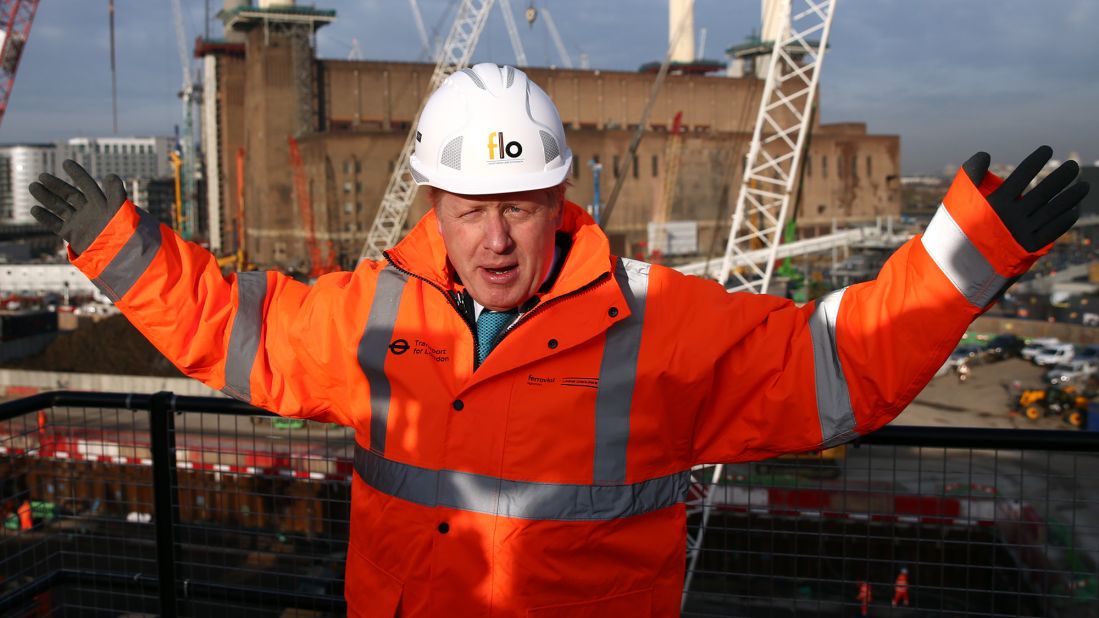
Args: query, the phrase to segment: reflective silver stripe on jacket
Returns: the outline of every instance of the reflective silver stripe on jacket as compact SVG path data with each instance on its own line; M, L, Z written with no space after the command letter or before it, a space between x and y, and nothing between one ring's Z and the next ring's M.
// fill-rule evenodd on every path
M615 484L625 482L627 447L630 425L630 416L647 296L650 264L619 257L616 264L614 277L625 298L631 315L615 324L607 331L600 370L595 412L594 482Z
M941 204L922 237L922 243L930 256L956 288L970 303L979 308L986 307L1007 283L1008 279L998 274L986 258L968 238L951 216L945 207Z
M366 484L387 495L427 507L441 507L521 519L569 521L611 520L645 513L672 506L685 500L690 484L690 477L687 471L632 484L606 485L580 485L516 481L451 470L434 470L388 460L373 451L356 445L355 456L355 471Z
M358 362L368 381L370 389L370 447L379 454L384 453L391 393L391 387L384 366L396 323L402 293L408 277L388 264L379 274L369 316L358 349Z
M836 327L840 303L846 288L830 293L818 299L809 321L813 352L816 399L823 443L824 448L846 442L857 435L854 430L856 423L848 389L840 359L836 338Z
M230 336L225 365L225 384L222 390L226 395L251 403L250 376L259 347L261 330L263 321L263 307L267 290L267 274L262 271L237 273L237 310L230 327Z
M141 209L136 209L139 219L139 223L131 236L107 266L92 282L113 302L117 302L126 294L141 275L146 271L161 247L161 234L158 222L154 216Z

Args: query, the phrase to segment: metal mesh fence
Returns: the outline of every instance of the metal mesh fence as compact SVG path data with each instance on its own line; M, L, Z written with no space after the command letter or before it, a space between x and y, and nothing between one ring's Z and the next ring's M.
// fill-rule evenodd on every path
M0 616L162 614L164 554L170 555L179 616L282 616L290 608L316 615L342 614L343 566L348 528L353 432L348 428L262 416L175 411L166 433L175 465L170 478L170 553L158 532L154 477L155 443L148 410L59 406L21 415L0 423L0 595Z
M704 616L920 616L1099 616L1096 590L1099 550L1099 482L1094 475L1099 454L994 448L943 448L864 444L859 447L841 447L821 454L782 458L761 463L727 466L708 500L711 513L700 559L686 600L685 615Z
M184 412L180 397L173 409L150 413L149 397L123 404L30 406L15 415L0 408L0 472L0 616L163 614L225 616L342 615L343 566L348 528L353 433L347 428L243 414L238 404L205 402L202 412ZM1099 550L1099 442L1083 440L1064 450L1073 433L1019 431L1014 436L1051 436L1034 445L1004 439L1005 433L940 429L950 445L898 428L826 453L727 466L717 487L697 487L711 513L698 566L685 599L686 616L856 616L864 613L873 616L1099 616L1097 593ZM904 568L908 587L896 584Z

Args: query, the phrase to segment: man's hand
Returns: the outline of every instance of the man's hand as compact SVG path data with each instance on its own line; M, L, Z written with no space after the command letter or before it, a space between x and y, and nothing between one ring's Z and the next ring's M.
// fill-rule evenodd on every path
M1023 192L1053 155L1050 146L1041 146L1027 157L1002 184L986 198L1016 241L1027 251L1032 253L1050 244L1070 229L1079 217L1079 204L1089 191L1087 182L1072 184L1079 172L1079 165L1071 160L1064 163L1040 182L1035 188L1023 195ZM989 153L978 152L963 164L963 168L975 186L979 186L988 171L990 160Z
M53 175L44 173L39 176L39 182L31 183L28 188L32 196L42 204L31 208L31 215L48 229L68 242L73 252L78 255L84 252L100 234L127 198L123 182L116 174L107 175L104 183L106 194L84 168L72 160L65 160L62 167L76 187Z

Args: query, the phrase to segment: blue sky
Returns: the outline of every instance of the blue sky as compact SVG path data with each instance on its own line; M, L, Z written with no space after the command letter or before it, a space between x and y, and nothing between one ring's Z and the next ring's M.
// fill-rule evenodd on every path
M1015 163L1042 142L1052 145L1058 158L1075 151L1086 165L1099 159L1099 3L1094 0L838 0L831 41L822 76L822 122L866 121L871 132L901 135L904 173L938 172L956 165L977 150L988 150L997 163ZM0 143L50 141L77 135L106 136L112 131L106 0L49 0L40 5L0 134ZM170 134L181 114L176 94L182 78L169 0L115 0L120 135ZM664 0L536 0L536 6L549 8L574 59L583 51L593 68L632 70L663 55L667 42L667 9ZM342 0L315 4L337 10L338 20L318 34L320 56L346 59L356 39L366 59L416 60L425 58L407 0ZM706 57L721 58L725 47L742 41L759 22L759 0L696 0L696 29L707 28ZM530 0L510 0L532 65L558 64L555 50L541 19L530 29L521 16ZM473 60L515 61L498 8L494 10ZM420 0L427 29L445 36L452 0ZM188 40L203 32L205 1L183 0ZM210 0L214 13L221 3Z

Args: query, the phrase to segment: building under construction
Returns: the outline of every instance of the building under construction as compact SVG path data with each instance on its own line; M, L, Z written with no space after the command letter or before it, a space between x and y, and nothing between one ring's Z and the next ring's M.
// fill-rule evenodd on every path
M254 6L228 0L221 15L227 29L224 41L200 41L195 52L205 59L204 126L210 249L222 255L234 252L243 241L247 259L258 267L309 270L306 239L312 234L325 257L348 269L355 263L429 83L435 65L420 63L316 59L315 31L336 19L335 11L261 2ZM602 195L625 173L624 186L607 229L615 252L628 255L644 254L648 224L662 207L669 221L697 221L697 253L704 256L714 244L723 246L764 86L760 78L673 71L658 94L634 163L623 170L631 138L652 92L653 73L525 67L526 73L556 101L574 156L568 199L583 205L592 204L595 186L589 161L603 163ZM868 134L863 123L821 124L814 119L808 140L794 215L801 233L812 236L832 227L833 220L852 223L900 213L899 136ZM672 192L665 191L672 118L681 112L684 139ZM409 222L415 222L428 208L422 196L411 207ZM299 170L292 163L292 139L301 156Z

